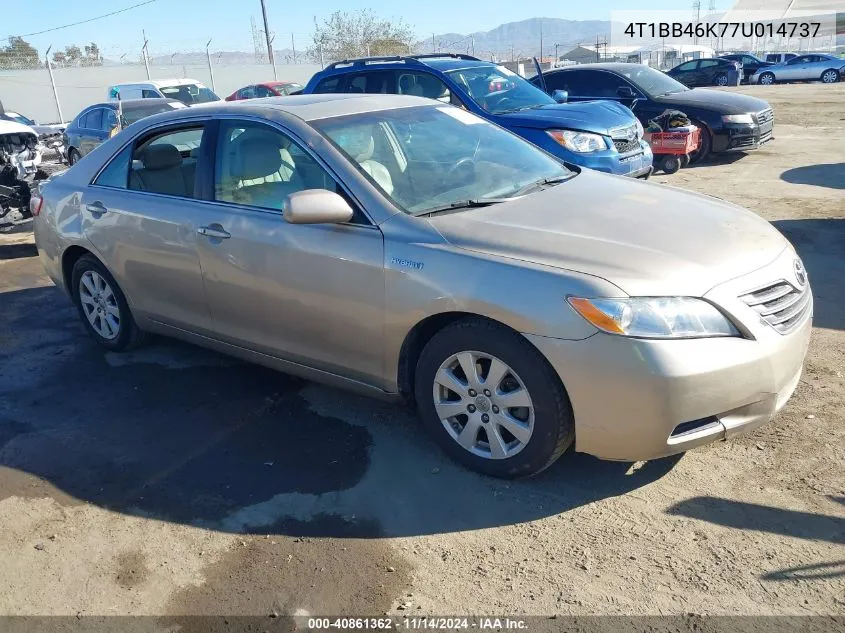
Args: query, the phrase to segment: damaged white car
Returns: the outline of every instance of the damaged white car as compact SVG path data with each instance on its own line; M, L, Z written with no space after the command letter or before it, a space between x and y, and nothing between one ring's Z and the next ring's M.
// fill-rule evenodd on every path
M34 130L27 126L15 122L0 120L0 170L8 164L15 169L17 178L22 179L34 175L41 163L43 149Z

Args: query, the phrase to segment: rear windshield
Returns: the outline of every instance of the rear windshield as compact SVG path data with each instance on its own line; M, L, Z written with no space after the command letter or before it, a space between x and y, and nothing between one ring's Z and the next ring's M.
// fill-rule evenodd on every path
M184 85L162 87L158 90L166 97L176 99L187 105L219 101L221 98L208 88L199 86L195 84L188 84Z

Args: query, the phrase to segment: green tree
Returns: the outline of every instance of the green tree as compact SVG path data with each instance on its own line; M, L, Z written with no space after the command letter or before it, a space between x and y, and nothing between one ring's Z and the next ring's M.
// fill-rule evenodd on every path
M82 52L80 48L76 45L72 45L65 48L65 53L67 64L73 66L77 65L81 62L82 58Z
M35 68L40 65L39 55L37 50L22 38L17 36L12 36L8 38L8 45L0 48L0 68L7 69Z
M85 55L82 61L83 65L88 66L97 66L102 65L102 58L97 44L93 42L84 46Z
M370 9L363 9L356 12L335 11L327 18L323 19L320 24L315 17L315 30L313 36L313 45L308 49L309 56L317 62L321 57L325 60L339 60L369 55L405 54L410 50L413 39L413 30L401 20L393 21L379 18Z

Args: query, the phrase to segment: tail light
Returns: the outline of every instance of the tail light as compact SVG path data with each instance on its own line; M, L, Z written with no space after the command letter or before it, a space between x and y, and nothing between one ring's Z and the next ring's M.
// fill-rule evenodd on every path
M37 217L40 213L43 203L43 197L39 195L33 195L30 200L29 206L32 217Z

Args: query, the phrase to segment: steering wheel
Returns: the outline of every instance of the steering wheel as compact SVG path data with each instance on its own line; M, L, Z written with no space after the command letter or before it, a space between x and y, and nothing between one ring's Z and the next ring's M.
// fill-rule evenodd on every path
M475 164L481 140L480 135L479 136L473 151L471 155L460 158L455 164L450 167L446 175L447 179L451 179L456 178L458 174L472 177L475 173Z

